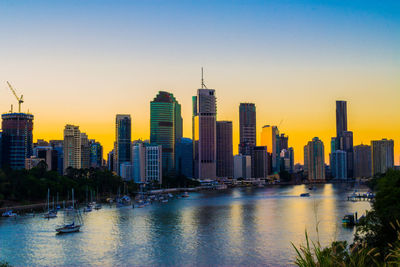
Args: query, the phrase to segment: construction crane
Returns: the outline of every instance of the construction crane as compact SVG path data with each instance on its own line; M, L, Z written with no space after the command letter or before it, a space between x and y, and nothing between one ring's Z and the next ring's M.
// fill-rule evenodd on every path
M20 114L21 112L21 105L24 101L23 100L23 95L20 96L22 97L18 97L18 96L15 90L7 80L7 82L8 86L18 101L19 109L18 108Z

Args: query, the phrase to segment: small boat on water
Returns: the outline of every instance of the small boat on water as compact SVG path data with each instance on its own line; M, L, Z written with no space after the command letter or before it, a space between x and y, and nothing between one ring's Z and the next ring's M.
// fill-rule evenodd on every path
M189 197L189 196L188 192L184 192L182 196L183 197Z
M310 197L310 193L303 193L299 195L301 196L299 197Z
M52 218L56 218L57 216L57 211L53 209L51 211L50 208L50 189L48 189L47 200L47 207L48 209L47 214L46 212L43 216L43 218L49 219Z
M173 195L170 193L168 193L168 197L171 198L173 198Z
M342 222L342 224L345 226L354 226L356 223L355 219L354 214L347 214L343 217Z
M91 212L92 210L92 206L91 205L87 205L83 210L83 212Z
M165 203L169 202L168 201L168 199L164 199L160 202Z
M65 224L55 229L58 234L64 234L78 232L83 224L82 222L82 218L79 212L79 210L74 209L74 191L72 188L72 199L74 215L72 223L68 224ZM75 224L75 220L78 220L78 224ZM65 214L64 216L64 221L65 219Z
M3 213L2 212L2 217L14 217L18 215L15 213L14 214L12 210L9 210L7 211Z
M94 208L96 210L100 210L102 207L103 206L99 203L97 203Z
M53 212L54 211L50 211L46 213L42 216L47 219L53 218L56 218L57 217L57 213Z

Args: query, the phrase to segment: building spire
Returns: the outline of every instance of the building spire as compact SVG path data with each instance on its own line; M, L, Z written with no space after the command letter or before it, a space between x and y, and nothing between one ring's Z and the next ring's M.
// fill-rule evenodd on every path
M204 81L203 66L201 69L201 88L203 89L207 89L206 85L205 85Z

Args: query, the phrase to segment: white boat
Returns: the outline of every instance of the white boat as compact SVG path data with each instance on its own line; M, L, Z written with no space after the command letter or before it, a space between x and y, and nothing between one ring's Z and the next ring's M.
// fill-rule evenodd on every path
M61 234L63 233L67 233L78 232L80 230L81 226L82 225L76 225L74 221L72 224L65 225L61 227L56 229L57 232Z
M76 232L80 231L80 229L83 225L80 213L79 214L79 210L74 209L74 191L72 188L72 199L74 214L73 222L70 224L65 224L55 229L58 234L64 234ZM75 224L75 219L77 219L79 223ZM65 220L65 216L64 214L64 218Z
M165 199L160 202L164 203L167 203L168 201L168 199Z
M2 214L2 217L13 217L17 216L17 214L12 212L12 210L9 210L5 212Z
M49 211L49 212L43 215L43 217L48 219L52 218L56 218L57 217L57 213L55 213L51 211Z
M173 195L170 193L168 193L168 197L171 198L173 198Z

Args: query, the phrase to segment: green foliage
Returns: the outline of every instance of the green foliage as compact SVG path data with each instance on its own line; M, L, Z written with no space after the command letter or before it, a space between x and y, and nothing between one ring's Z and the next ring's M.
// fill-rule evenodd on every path
M162 180L162 187L165 188L188 187L195 187L200 185L200 183L199 182L195 180L189 179L184 175L179 174L177 175L164 175L164 176Z
M296 251L297 255L295 264L299 266L377 266L400 266L400 171L389 170L386 174L375 177L372 184L377 191L375 201L370 212L367 213L365 217L361 219L356 231L354 242L349 248L346 242L333 242L328 248L322 248L319 243L310 242L306 231L306 245L302 245L298 248L292 244Z
M0 261L0 267L11 267L11 265L5 261Z
M76 198L81 200L85 198L87 189L91 190L101 195L109 195L118 191L118 188L123 188L124 183L121 177L115 175L111 172L107 170L97 169L75 169L69 168L65 176L53 171L46 171L45 165L29 170L0 170L0 199L11 200L19 202L40 201L46 199L48 187L53 195L59 193L59 199L66 199L72 188L74 188ZM128 189L134 189L135 187L131 185Z

